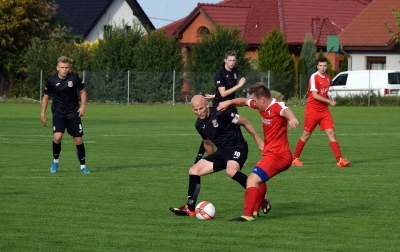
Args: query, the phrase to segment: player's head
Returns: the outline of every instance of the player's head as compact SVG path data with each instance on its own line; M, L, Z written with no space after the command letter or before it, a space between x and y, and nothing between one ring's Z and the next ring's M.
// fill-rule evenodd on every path
M225 68L230 71L231 70L232 70L236 63L236 52L232 51L227 51L229 52L226 52L224 61L225 63Z
M65 79L69 72L70 63L70 59L69 58L65 56L62 56L58 58L57 65L57 69L59 78Z
M328 66L328 62L326 57L319 57L317 60L317 69L320 74L324 75L326 72Z
M262 82L258 82L254 84L249 88L248 92L251 97L251 99L255 102L257 107L259 111L265 111L265 110L269 105L271 101L271 93L267 86L263 83Z
M195 95L191 100L191 107L193 112L197 115L199 119L203 119L208 118L209 114L209 105L205 97L201 95Z

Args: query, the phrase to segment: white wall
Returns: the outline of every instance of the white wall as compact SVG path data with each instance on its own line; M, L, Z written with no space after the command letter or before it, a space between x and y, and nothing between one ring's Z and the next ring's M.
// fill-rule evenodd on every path
M346 52L350 54L351 58L351 63L349 57L349 70L366 70L367 55L369 57L386 57L386 69L389 70L400 70L400 51L398 52L367 52L363 51L365 52Z
M96 41L98 39L103 39L103 29L104 25L112 24L114 26L119 26L124 19L125 24L129 26L134 27L134 22L140 25L140 21L133 14L132 10L125 0L115 0L111 5L107 11L102 17L87 37L86 40L90 42ZM144 28L141 24L141 26L145 32Z

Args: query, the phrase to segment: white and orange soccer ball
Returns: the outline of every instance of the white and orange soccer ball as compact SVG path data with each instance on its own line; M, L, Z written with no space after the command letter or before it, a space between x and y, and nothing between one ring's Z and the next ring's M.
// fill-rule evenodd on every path
M216 211L214 206L211 202L207 201L202 201L196 206L195 211L196 217L201 220L211 220L214 218Z

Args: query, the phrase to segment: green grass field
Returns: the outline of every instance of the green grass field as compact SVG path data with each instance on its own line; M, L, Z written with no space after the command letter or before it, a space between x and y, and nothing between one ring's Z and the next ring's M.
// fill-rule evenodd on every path
M305 163L305 167L294 167L268 181L268 193L272 206L271 212L250 223L230 223L229 219L240 216L242 212L244 190L222 172L203 177L199 201L208 200L216 206L216 215L213 221L200 221L195 218L175 216L167 209L171 206L180 206L186 203L188 168L192 165L201 140L194 128L195 116L188 105L167 106L161 105L88 105L83 122L85 134L84 138L90 175L81 175L74 145L70 136L66 134L63 142L58 174L48 172L52 161L52 126L44 127L40 123L40 104L0 104L0 251L235 251L400 251L399 201L400 182L400 107L343 107L331 108L342 153L352 162L350 168L338 169L324 132L316 131L305 147L301 159ZM248 175L260 156L255 144L244 130L250 145L250 154L244 172ZM250 120L262 134L258 112L248 108L239 108L240 114ZM301 127L288 131L292 151L302 131ZM292 107L301 124L303 123L303 106ZM51 120L50 107L47 114Z

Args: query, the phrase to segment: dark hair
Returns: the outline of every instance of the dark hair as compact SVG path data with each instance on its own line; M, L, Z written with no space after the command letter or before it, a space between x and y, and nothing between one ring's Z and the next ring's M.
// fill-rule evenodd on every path
M248 91L249 95L253 95L257 98L263 97L266 98L271 98L271 93L267 86L262 82L258 82L250 86L250 87Z
M226 59L230 56L235 56L236 57L237 56L236 52L232 51L228 51L227 53L226 51L225 58Z
M328 62L327 58L323 56L319 57L317 60L317 64L321 62Z

